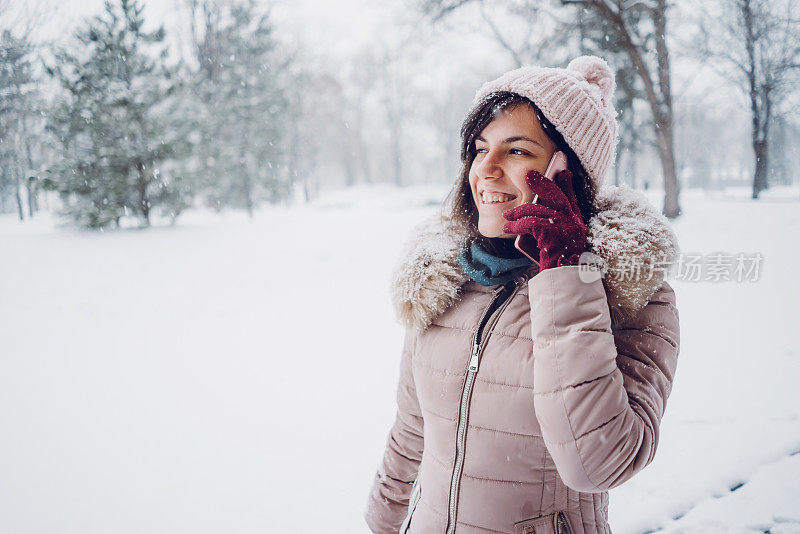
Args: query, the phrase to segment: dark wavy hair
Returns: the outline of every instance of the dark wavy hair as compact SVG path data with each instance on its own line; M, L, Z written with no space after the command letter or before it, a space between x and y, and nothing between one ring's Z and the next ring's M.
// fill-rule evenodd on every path
M465 245L471 241L478 241L480 245L500 256L515 256L519 254L513 246L513 240L502 238L487 238L478 232L478 211L473 198L469 181L469 172L476 155L475 140L500 111L522 104L528 106L534 111L545 133L555 146L567 156L568 166L573 176L572 183L581 215L586 225L596 212L594 201L596 192L593 184L577 156L554 126L530 99L512 92L497 92L487 95L468 115L461 126L461 157L462 165L456 182L445 200L444 217L450 226L467 232Z

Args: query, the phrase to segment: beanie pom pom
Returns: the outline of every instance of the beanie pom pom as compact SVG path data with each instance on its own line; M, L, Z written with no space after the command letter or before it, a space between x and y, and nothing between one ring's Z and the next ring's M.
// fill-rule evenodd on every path
M596 56L581 56L572 60L567 66L567 70L577 73L589 83L598 87L604 104L607 105L613 105L611 101L616 87L614 74L605 60Z

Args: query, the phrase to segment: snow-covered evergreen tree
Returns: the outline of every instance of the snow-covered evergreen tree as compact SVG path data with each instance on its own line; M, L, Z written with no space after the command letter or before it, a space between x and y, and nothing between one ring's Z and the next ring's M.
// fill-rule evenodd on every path
M66 93L49 118L48 129L52 132L61 156L49 169L47 185L61 193L65 203L65 214L84 227L102 227L119 223L123 216L135 216L148 226L154 208L167 217L176 217L187 204L187 188L179 177L170 171L170 158L178 156L181 141L170 126L176 108L174 69L166 65L167 55L163 28L150 32L143 31L143 7L139 0L114 0L105 2L105 11L76 33L78 49L58 51L55 66L47 69L61 84Z

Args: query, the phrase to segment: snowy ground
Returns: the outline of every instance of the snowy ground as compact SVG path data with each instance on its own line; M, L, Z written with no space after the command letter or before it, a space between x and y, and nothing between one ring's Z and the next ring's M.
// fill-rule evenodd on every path
M402 328L393 321L388 289L389 272L411 227L432 210L444 191L430 188L407 191L378 186L329 196L311 206L263 210L252 222L238 215L186 214L175 228L88 233L56 228L50 217L19 225L13 216L0 216L0 429L0 533L58 533L367 532L361 513L392 419ZM676 381L663 423L659 452L653 464L610 496L614 533L671 532L800 532L800 321L797 235L800 230L800 197L796 189L772 192L753 203L744 190L709 195L688 190L683 197L684 214L675 224L684 252L761 252L765 258L758 282L674 282L681 316L682 344Z

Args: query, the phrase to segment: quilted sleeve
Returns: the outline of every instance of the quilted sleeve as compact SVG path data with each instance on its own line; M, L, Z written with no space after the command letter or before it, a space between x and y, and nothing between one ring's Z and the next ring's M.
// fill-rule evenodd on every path
M602 492L620 485L648 465L654 458L659 438L659 426L671 389L679 351L679 321L674 292L666 281L662 282L647 304L633 317L613 326L603 283L599 278L589 283L580 280L576 265L544 270L529 281L534 358L534 406L546 446L565 484L580 492Z
M397 391L397 411L395 420L390 432L384 454L375 476L369 496L365 513L365 519L372 532L380 534L397 533L406 515L413 483L416 479L423 452L423 421L416 393L411 366L415 335L412 330L407 329L401 356L399 381Z

